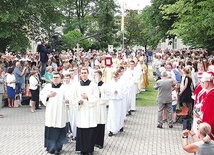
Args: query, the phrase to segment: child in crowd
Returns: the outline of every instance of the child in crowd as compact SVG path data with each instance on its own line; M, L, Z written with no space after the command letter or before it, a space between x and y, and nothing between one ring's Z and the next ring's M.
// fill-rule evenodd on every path
M178 97L177 99L178 93L177 95L176 87L172 87L172 114L173 124L177 123L176 122L176 108Z

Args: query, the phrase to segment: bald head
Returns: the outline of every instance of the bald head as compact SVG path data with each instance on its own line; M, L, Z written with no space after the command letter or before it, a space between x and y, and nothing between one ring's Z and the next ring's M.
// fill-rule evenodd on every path
M21 65L22 64L18 61L17 63L16 61L16 67L20 67Z
M168 75L166 71L162 71L161 73L161 77L167 77Z

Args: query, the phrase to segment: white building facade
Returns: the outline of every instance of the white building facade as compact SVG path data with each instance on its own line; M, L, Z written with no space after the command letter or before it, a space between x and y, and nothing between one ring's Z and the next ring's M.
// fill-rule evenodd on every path
M176 37L173 41L173 39L165 39L165 42L161 42L158 46L158 48L162 50L167 49L178 49L189 48L189 46L183 44L182 40Z

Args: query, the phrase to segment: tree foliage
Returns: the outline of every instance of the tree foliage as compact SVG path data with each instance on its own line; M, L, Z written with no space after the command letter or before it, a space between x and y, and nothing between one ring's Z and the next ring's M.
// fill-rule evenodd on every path
M104 0L106 1L100 0L96 0L95 6L96 4L95 12L93 13L93 17L95 20L95 24L97 24L97 28L96 31L101 35L96 38L97 42L99 42L100 47L103 48L107 49L108 45L116 45L117 32L119 31L119 26L115 24L115 15L118 11L118 7L115 3L114 0ZM89 33L97 33L93 31L92 31Z
M78 29L86 38L90 38L91 42L95 45L100 47L98 48L107 48L108 43L109 44L113 44L116 42L115 39L118 28L115 24L115 20L114 16L117 11L117 6L114 1L115 0L104 0L106 1L100 0L66 0L66 2L63 9L66 17L64 31L65 34L70 31L73 30Z
M175 0L153 0L151 5L144 8L139 14L139 15L136 14L136 10L130 11L130 12L125 20L126 20L125 25L126 23L126 39L128 44L133 45L139 45L144 46L147 51L147 46L151 47L151 48L155 49L160 41L161 40L165 38L169 38L174 37L174 36L168 33L168 30L171 30L172 28L173 23L177 20L177 17L173 14L164 14L162 11L162 7L165 5L169 4L173 4L177 1ZM163 18L167 16L169 18Z
M15 0L6 0L1 2L0 9L0 43L1 41L0 48L1 52L4 52L7 47L11 51L25 51L28 46L29 48L30 39L34 40L41 37L41 35L45 36L45 34L48 36L54 28L56 26L61 24L61 19L60 21L61 13L57 9L58 4L57 0L52 0L40 1L39 4L37 0L31 0L25 1L19 0L13 1Z
M84 47L84 49L88 49L90 45L89 41L87 40L79 41L84 38L84 35L80 32L77 30L72 30L74 31L69 31L68 33L63 36L62 40L67 44L68 48L73 49L75 46L76 48L77 43L79 43L81 47Z
M69 31L76 29L77 29L83 34L87 33L87 30L90 25L90 20L89 15L93 12L94 6L95 6L93 1L91 0L66 0L61 2L61 8L64 13L65 17L65 21L64 32L65 34Z
M165 5L175 4L176 0L152 0L151 3L152 3L150 7L147 11L147 20L149 24L149 28L148 26L150 32L153 31L153 33L151 34L149 34L151 38L150 46L155 47L158 45L159 41L163 40L161 39L169 38L169 39L174 37L174 35L169 34L168 31L172 29L173 22L174 23L177 19L177 18L173 13L169 14L164 14L162 11L162 7ZM167 16L169 18L163 18Z
M130 46L130 47L135 45L138 44L137 39L139 36L140 29L139 26L140 21L138 17L138 10L126 10L125 23L125 39L124 41L126 46Z
M140 23L141 30L140 28L139 34L140 38L139 43L141 42L141 43L145 48L146 51L147 49L148 46L153 49L155 49L158 44L161 38L165 37L160 33L159 32L159 26L156 26L152 24L153 22L151 16L152 7L149 6L144 8L139 16L140 20L141 18L139 25Z
M214 5L213 0L190 0L192 1L186 0L178 0L175 4L169 5L164 6L163 9L165 14L176 14L179 20L177 20L173 25L173 29L169 31L171 32L169 33L174 34L176 35L183 40L184 43L191 45L195 47L201 47L203 48L214 49L214 28L213 30L214 24Z

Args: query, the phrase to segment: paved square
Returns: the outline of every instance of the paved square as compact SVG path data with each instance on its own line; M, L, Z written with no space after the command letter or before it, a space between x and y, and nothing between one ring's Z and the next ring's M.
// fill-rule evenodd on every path
M128 116L125 122L124 132L118 134L108 138L107 131L106 131L104 148L102 149L95 148L94 155L191 155L182 150L182 137L181 139L182 125L176 123L172 129L170 129L167 124L164 124L163 129L156 128L157 124L157 107L154 106L150 107L137 107L137 111L133 113L133 116ZM44 144L44 127L45 107L34 113L30 113L30 106L23 106L18 108L5 108L1 109L0 113L4 115L4 118L0 118L0 155L44 155L49 154L45 151ZM75 150L75 142L65 144L61 153L63 155L72 155L79 154Z

